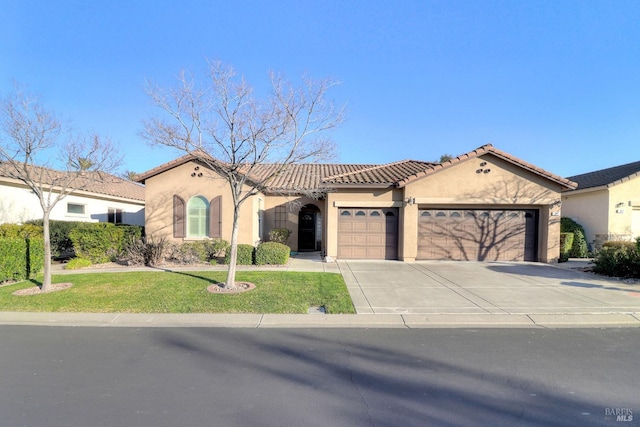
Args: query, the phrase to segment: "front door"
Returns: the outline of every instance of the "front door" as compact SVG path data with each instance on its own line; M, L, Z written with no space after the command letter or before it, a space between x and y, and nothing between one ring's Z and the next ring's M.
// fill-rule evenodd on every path
M316 212L306 211L301 211L299 214L298 251L316 251Z

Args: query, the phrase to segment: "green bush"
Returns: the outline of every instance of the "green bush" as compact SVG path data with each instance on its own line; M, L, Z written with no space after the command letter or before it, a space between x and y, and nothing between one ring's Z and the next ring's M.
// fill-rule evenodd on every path
M39 226L32 224L25 224L21 225L15 224L7 224L9 223L0 225L0 238L14 238L18 237L22 238L33 237L43 237L43 228Z
M251 245L245 244L238 244L237 249L237 265L252 265L253 261L255 248ZM225 252L225 256L224 260L225 264L230 264L231 248L230 246Z
M258 245L255 252L255 265L283 265L287 263L289 259L290 249L289 247L283 244L275 242L263 242Z
M269 236L268 237L269 241L284 244L286 245L290 236L292 232L291 230L284 228L275 228L269 232Z
M72 241L76 256L90 260L94 264L112 261L121 253L124 247L124 229L109 223L82 223L71 231L69 236Z
M615 247L617 246L607 246L598 252L594 260L595 265L593 271L598 274L615 277L626 278L640 278L640 252L634 248L630 249L624 245Z
M79 258L77 257L72 259L65 265L65 269L72 270L88 267L92 265L91 261L85 258Z
M636 244L635 242L627 241L608 241L603 243L603 248L623 249L630 250L636 250Z
M0 240L0 282L8 280L21 280L32 276L42 270L44 263L44 248L43 239L36 237L29 238L21 237L2 237Z
M578 258L585 258L589 256L589 252L584 230L582 226L571 219L566 217L561 217L561 232L574 234L573 244L569 253L569 257Z
M70 231L82 223L79 222L65 221L50 220L49 223L50 238L52 255L55 257L68 257L73 255L73 243L69 237ZM35 225L42 227L44 222L41 220L33 220L28 223Z
M566 262L569 258L569 254L573 244L574 238L574 233L561 232L560 237L560 255L559 262Z

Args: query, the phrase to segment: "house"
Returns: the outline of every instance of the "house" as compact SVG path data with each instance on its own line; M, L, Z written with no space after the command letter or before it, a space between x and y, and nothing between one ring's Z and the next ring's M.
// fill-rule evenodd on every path
M515 260L555 262L559 257L560 197L562 191L575 188L575 183L519 159L488 144L444 163L409 160L380 165L330 164L294 164L274 179L268 188L245 202L240 213L239 243L255 244L267 238L273 228L286 228L293 231L288 243L294 251L321 251L326 259L397 259L406 261L440 259L463 260ZM139 175L137 181L145 184L145 222L147 234L179 242L216 237L230 240L233 211L230 192L226 180L191 155L186 155ZM301 197L301 189L318 191L318 198ZM255 173L257 177L274 165L261 165Z
M144 225L144 187L134 182L126 180L110 174L100 173L100 179L96 180L81 176L74 186L83 190L75 190L55 205L51 212L50 220L120 223L134 225ZM11 177L6 164L0 163L0 223L21 223L35 219L42 219L43 213L37 196L21 181ZM60 188L55 186L55 180L66 172L37 167L33 167L33 172L42 178L43 188L51 188L53 195L59 194Z
M587 240L593 249L599 249L606 240L631 240L636 237L640 236L640 161L635 162L569 177L568 179L578 184L577 189L566 191L562 193L562 215L572 219L581 225L585 230Z

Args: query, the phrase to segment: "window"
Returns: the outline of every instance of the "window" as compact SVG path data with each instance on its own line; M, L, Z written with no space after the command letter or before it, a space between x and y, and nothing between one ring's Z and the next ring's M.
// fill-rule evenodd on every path
M360 210L361 211L357 211L355 215L356 216L366 216L366 213L365 212Z
M72 214L84 215L85 213L85 205L80 204L68 203L67 206L67 213Z
M287 207L284 205L279 205L275 207L275 220L274 227L277 228L287 228Z
M380 212L378 211L372 211L370 214L370 216L374 217L378 217L381 216Z
M187 237L207 237L209 234L209 203L203 196L197 196L189 200L187 207Z
M344 216L351 216L351 212L347 211L344 211L339 215Z
M108 208L107 221L107 222L117 224L122 224L123 222L122 217L123 219L123 211L120 209L112 208Z

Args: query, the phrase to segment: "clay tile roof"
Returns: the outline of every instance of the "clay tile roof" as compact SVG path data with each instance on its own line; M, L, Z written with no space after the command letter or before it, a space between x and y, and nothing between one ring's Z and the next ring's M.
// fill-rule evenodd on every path
M576 184L570 180L560 177L494 148L490 143L475 150L442 163L411 160L405 160L381 165L361 164L323 164L307 163L290 165L275 175L267 185L266 191L275 191L318 190L339 186L369 186L388 187L392 186L401 187L415 180L466 160L490 153L507 161L560 184L570 189L575 188ZM198 160L198 156L189 154L159 166L137 176L136 180L142 183L149 178L185 163ZM278 171L281 166L277 164L258 164L248 173L247 178L256 182L261 180Z
M578 189L584 189L605 186L612 186L629 179L640 176L640 161L630 163L573 176L567 178L578 184Z
M79 190L96 194L141 201L145 200L144 186L110 174L102 172L87 172L85 176L78 177L73 186ZM55 181L63 179L68 172L35 166L32 166L33 176L38 176L42 177L42 183L47 186L55 186ZM0 177L13 178L7 163L0 163Z
M404 160L397 162L381 165L366 166L360 169L326 177L325 182L332 184L370 184L393 185L410 176L432 167L434 163L410 160Z

